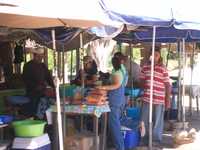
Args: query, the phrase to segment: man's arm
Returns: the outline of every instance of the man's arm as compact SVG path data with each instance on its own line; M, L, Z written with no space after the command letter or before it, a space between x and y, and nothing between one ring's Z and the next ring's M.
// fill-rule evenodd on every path
M170 108L170 103L171 91L171 87L170 83L165 83L165 106L167 109Z

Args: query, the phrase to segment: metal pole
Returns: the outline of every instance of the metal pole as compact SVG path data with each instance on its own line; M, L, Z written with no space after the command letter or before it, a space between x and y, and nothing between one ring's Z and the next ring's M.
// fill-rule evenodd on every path
M181 66L182 68L181 61L181 53L180 40L177 44L179 45L177 45L178 53L178 62L179 66L178 81L178 99L177 97L178 101L178 121L181 121L181 114L182 110L181 105L182 101L181 90L181 79L182 81L181 72Z
M53 71L56 71L57 64L56 66L57 62L56 64L56 47L55 34L55 30L54 29L50 31L52 31L52 36L53 50L53 54L54 68L55 70Z
M156 28L156 26L153 26L153 31L152 46L152 53L151 68L151 74L150 89L150 107L149 112L150 110L149 115L149 150L152 150L152 120L153 104L153 84L154 68L154 60L155 44Z
M57 114L57 119L58 127L59 143L59 150L64 150L63 145L63 140L62 125L61 111L60 102L59 87L60 82L59 84L58 74L56 74L56 98ZM52 33L53 48L55 50L56 50L55 35L55 30L52 30L51 35Z
M61 52L59 50L57 53L57 59L58 73L58 77L61 78Z
M80 53L79 49L76 49L76 72L77 74L80 68Z
M130 56L130 77L129 77L131 80L131 88L133 88L133 80L132 73L132 69L135 69L133 68L132 67L132 44L130 42L129 46Z
M72 77L73 65L73 50L71 50L71 58L70 71L70 79L72 82Z
M185 44L185 40L183 37L182 42L183 56L183 77L182 92L182 108L183 112L182 115L183 127L185 131L185 75L184 77L185 71L186 59Z
M192 116L192 93L193 79L193 71L194 59L194 55L195 45L193 44L192 56L190 57L191 69L191 75L190 84L189 91L190 89L189 98L189 115Z
M80 48L81 52L80 50L81 56L81 61L82 59L81 65L81 69L84 70L83 61L84 52L83 51L83 34L81 31L80 36ZM84 73L82 76L82 83L81 81L82 85L82 90L83 90L85 86L84 79Z
M63 84L65 84L65 56L64 45L63 45L62 58L62 69L63 73L62 71L63 80Z
M62 74L63 78L63 92L62 90L63 94L61 95L63 95L62 99L63 97L63 134L65 138L66 136L66 116L64 112L65 112L65 84L64 86L65 82L65 60L64 53L65 55L64 49L64 45L63 43L62 56L62 72L63 76Z

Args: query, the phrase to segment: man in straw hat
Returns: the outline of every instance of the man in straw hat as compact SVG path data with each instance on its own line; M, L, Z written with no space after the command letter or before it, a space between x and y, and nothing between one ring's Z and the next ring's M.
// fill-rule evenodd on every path
M55 88L54 84L53 79L47 67L42 61L44 54L44 49L42 48L37 48L32 50L33 55L34 55L33 59L28 62L24 65L23 71L23 75L22 75L25 85L26 90L26 94L30 99L30 103L27 104L24 109L25 109L25 111L26 115L31 116L35 116L37 111L38 104L40 100L40 98L45 96L45 92L47 84L53 88Z

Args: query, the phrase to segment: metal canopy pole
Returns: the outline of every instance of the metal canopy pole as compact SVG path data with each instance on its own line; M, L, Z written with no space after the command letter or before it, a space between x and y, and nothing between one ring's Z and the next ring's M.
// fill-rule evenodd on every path
M70 62L71 60L70 69L70 79L72 82L72 77L73 65L73 51L72 49L70 55L71 55L71 59Z
M183 71L182 75L183 73L183 77L182 92L182 115L183 127L185 131L185 76L184 78L185 70L186 59L185 44L185 40L183 37L182 42L182 50L183 54L182 52L183 56Z
M180 40L177 44L178 54L178 62L179 66L178 81L178 121L181 121L181 116L182 112L181 114L182 110L181 103L182 103L181 88L181 79L182 81L181 70L182 66L181 59L181 53Z
M63 140L62 125L61 111L60 102L59 87L60 82L59 84L59 82L58 75L56 72L56 99L57 115L58 130L59 142L59 150L64 150L63 145ZM51 35L52 33L53 48L55 51L56 49L55 34L55 30L52 30Z
M83 51L83 34L81 31L80 36L80 46L81 60L82 60L81 63L81 70L84 70L83 61L84 52ZM84 73L82 76L82 82L81 80L82 86L82 90L84 90L85 85L84 80L85 76L84 78Z
M133 88L133 79L132 75L133 77L132 73L132 69L135 69L133 68L132 67L132 45L133 44L129 43L129 49L130 53L129 51L130 57L130 69L129 67L130 71L130 78L129 76L131 83L131 88ZM132 94L132 93L131 92L131 94Z
M64 112L65 112L65 54L64 49L64 45L63 43L62 56L62 69L63 83L63 92L62 90L63 94L62 92L63 104L63 109L62 107L63 111L63 134L65 138L66 136L66 116Z
M192 109L192 92L193 80L193 76L194 62L194 56L195 44L193 44L192 55L190 58L191 59L190 64L191 62L191 73L190 86L189 91L190 89L189 98L189 115L192 116L192 112L193 114Z
M80 53L79 49L76 49L76 72L77 74L80 69Z
M149 150L152 150L152 120L153 104L153 84L154 68L154 60L155 44L156 28L156 26L153 26L153 31L152 46L152 53L151 68L151 74L150 89L150 102L149 117Z

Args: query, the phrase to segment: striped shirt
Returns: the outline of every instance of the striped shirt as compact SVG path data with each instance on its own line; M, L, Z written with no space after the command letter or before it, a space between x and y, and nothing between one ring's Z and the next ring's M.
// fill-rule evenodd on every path
M154 68L153 86L153 104L165 104L165 95L166 93L165 84L170 84L169 76L168 73L167 68L163 65L155 65ZM148 65L144 65L141 71L140 78L141 81L144 81L144 88L143 101L148 102L149 104L150 100L150 91L151 73L151 64L146 64Z

